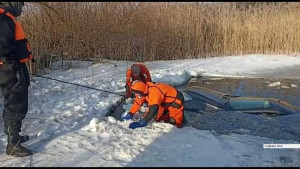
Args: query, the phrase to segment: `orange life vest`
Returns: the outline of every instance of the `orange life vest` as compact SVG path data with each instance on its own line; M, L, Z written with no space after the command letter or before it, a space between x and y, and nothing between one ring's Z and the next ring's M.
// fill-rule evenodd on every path
M14 16L10 13L1 8L0 9L0 15L4 14L13 20L15 25L15 39L17 43L17 49L25 49L27 50L26 55L20 56L18 57L21 57L20 60L21 63L28 61L29 59L33 61L31 62L35 62L35 61L31 53L30 47L27 39L26 39L24 31L21 25ZM0 65L5 63L0 61Z
M177 92L178 92L174 87L167 85L163 83L159 83L147 82L146 85L148 85L147 89L147 96L143 96L139 98L135 98L134 104L132 106L130 110L130 112L135 113L139 110L141 106L145 101L148 102L148 106L154 105L155 104L165 109L167 109L174 103L179 106L182 106L182 102L177 97Z
M158 107L156 118L157 121L166 120L171 118L175 121L175 125L178 127L182 127L183 120L184 106L184 98L182 94L175 88L166 84L160 83L147 82L146 84L140 81L136 81L135 83L134 81L132 88L132 92L134 92L136 97L135 98L134 102L130 110L131 113L134 114L139 110L141 106L144 102L148 102L149 107L145 114L140 118L144 118L143 119L149 114L151 107L157 105ZM167 110L168 114L164 115L164 110ZM151 116L153 115L152 113Z

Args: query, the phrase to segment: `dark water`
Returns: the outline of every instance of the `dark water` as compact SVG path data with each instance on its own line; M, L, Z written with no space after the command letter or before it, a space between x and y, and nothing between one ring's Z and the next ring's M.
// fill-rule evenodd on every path
M220 134L227 134L232 133L253 135L278 139L300 141L300 113L282 116L272 116L261 114L256 115L235 111L215 111L198 113L194 112L189 112L185 112L188 119L187 125L203 130L213 130ZM232 95L241 96L261 97L274 98L286 101L294 106L300 111L300 79L276 79L254 78L214 78L204 77L206 78L193 79L184 87L195 86L203 87ZM274 86L268 86L275 82L280 82L280 85Z
M203 87L224 93L237 96L263 97L270 98L280 99L281 100L286 101L292 105L300 108L300 79L278 79L274 78L270 79L260 78L222 78L202 77L204 78L191 79L189 83L185 86L196 86ZM275 85L276 82L280 82L280 85ZM268 86L273 84L273 86Z

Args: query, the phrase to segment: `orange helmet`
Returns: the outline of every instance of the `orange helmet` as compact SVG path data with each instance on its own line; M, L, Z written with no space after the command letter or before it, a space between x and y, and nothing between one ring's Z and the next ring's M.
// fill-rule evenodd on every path
M146 95L148 92L148 85L145 83L141 81L140 81L137 80L133 82L131 89L133 93L139 93L141 95Z

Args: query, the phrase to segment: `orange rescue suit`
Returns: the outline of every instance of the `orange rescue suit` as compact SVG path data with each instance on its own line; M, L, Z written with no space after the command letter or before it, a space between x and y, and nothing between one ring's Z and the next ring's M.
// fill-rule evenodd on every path
M126 73L126 85L128 86L128 90L126 92L127 97L129 97L131 93L131 87L133 82L137 80L139 80L145 82L150 82L152 81L151 78L149 71L144 64L140 63L134 63L134 64L139 66L140 68L140 73L138 77L133 76L133 74L131 70L132 69L128 69Z
M13 20L15 25L15 31L16 49L16 53L14 53L18 56L21 63L24 62L28 61L29 59L33 61L34 62L33 56L32 56L29 44L27 39L26 39L24 31L21 25L14 16L10 13L1 8L0 9L0 15L3 14L4 14ZM5 63L0 61L0 65Z
M144 102L148 102L149 107L147 111L143 116L144 117L141 118L147 122L150 120L145 120L146 116L149 114L149 110L151 106L158 105L158 110L157 115L155 120L158 121L163 120L164 112L169 112L168 116L173 119L174 119L177 127L182 127L184 108L184 99L182 94L180 93L183 99L179 99L178 94L179 91L175 88L166 84L160 83L147 82L146 85L146 95L144 96L137 93L135 93L136 95L134 102L130 110L131 113L134 114L139 111L139 110L141 106Z

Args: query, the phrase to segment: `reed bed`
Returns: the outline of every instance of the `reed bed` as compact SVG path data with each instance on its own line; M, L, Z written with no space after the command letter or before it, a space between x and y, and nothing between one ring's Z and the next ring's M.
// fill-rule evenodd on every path
M27 4L23 14L19 19L23 26L29 40L37 62L31 68L32 72L50 67L53 61L59 59L63 61L68 60L92 60L100 63L103 59L116 60L147 61L215 57L229 55L258 54L282 54L297 55L300 48L300 2L212 2L208 3L202 2L191 2L187 3L177 2L32 2Z

